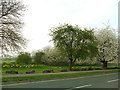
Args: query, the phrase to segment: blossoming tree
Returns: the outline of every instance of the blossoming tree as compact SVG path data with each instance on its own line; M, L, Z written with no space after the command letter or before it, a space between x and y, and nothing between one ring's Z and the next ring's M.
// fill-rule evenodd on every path
M114 32L112 30L109 25L107 26L103 29L99 30L97 34L96 33L96 37L98 41L98 48L99 54L97 56L97 60L103 63L103 68L107 68L107 63L111 61L116 60L118 56L118 39Z

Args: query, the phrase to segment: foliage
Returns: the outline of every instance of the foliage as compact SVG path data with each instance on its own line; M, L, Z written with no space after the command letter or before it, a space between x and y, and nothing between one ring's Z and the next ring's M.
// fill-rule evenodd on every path
M37 51L39 52L36 52L34 58L34 62L37 64L41 64L41 60L42 58L45 54L45 53L41 51Z
M43 56L42 60L43 64L48 65L67 65L68 63L68 58L60 52L59 48L56 47L52 49L47 52L46 52L45 56Z
M45 47L44 47L42 51L45 53L49 52L52 48L51 46L47 46Z
M19 71L19 74L23 74L27 71L31 70L35 70L36 73L42 73L43 70L52 69L56 72L58 72L62 69L67 69L68 70L67 66L55 66L41 65L24 65L19 64L15 65L4 65L0 66L0 67L4 67L2 68L2 72L4 75L7 70ZM73 68L89 68L87 67L96 68L101 68L102 70L102 66L93 66L95 65L87 66L82 66L78 65L80 66L73 66ZM107 66L110 67L119 67L117 66Z
M69 59L69 68L71 71L72 65L77 59L86 59L87 57L91 57L91 58L95 56L96 56L97 52L97 44L95 40L95 37L93 31L95 29L91 29L89 30L85 28L82 31L82 29L77 26L79 25L74 26L67 24L63 24L65 25L61 25L55 28L52 28L51 31L50 36L52 36L52 41L54 42L55 46L60 48L60 49Z
M19 54L16 60L16 63L21 64L30 64L32 61L32 59L29 53L25 52L24 54L23 52Z
M82 66L87 65L100 65L102 64L98 61L97 61L96 57L92 58L88 58L84 60L80 60L82 59L76 61L75 64L80 65L84 65Z
M99 30L99 31L96 35L98 42L98 46L99 54L97 56L97 60L103 63L103 67L107 68L105 67L107 67L107 62L113 61L113 60L117 59L118 55L118 40L114 33L113 34L112 30L109 25L107 26L103 29Z
M10 56L13 52L15 55L16 51L18 51L16 52L20 51L21 48L25 47L26 41L26 40L22 35L20 29L22 28L23 24L23 22L22 22L20 17L23 15L23 11L25 10L25 6L19 1L14 0L8 1L10 0L2 0L0 3L0 49L2 50L0 50L2 54L2 56L9 55L10 53Z

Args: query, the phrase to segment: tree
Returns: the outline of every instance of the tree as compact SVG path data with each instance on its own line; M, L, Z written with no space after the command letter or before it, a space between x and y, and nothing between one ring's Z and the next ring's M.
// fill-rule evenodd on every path
M36 52L34 58L34 62L37 64L41 64L41 60L42 58L45 54L45 53L41 51L37 51L39 52Z
M44 47L42 51L45 53L49 52L52 48L50 45L45 47Z
M68 63L68 58L62 53L60 51L58 48L59 47L55 47L51 49L47 52L45 54L42 59L42 63L48 65L67 65Z
M25 11L25 7L20 1L12 0L8 1L10 0L1 0L0 3L0 45L1 53L2 55L6 55L10 54L14 52L15 53L19 51L20 51L21 48L25 47L26 41L26 40L22 35L20 29L22 28L23 24L22 20L21 22L21 17L23 14L24 9Z
M72 70L72 64L74 64L77 59L86 59L86 57L94 57L97 53L97 49L96 44L97 46L95 39L94 32L93 34L93 29L87 30L85 27L83 31L82 29L77 26L79 25L74 26L67 24L63 24L65 25L61 25L56 28L49 29L51 30L50 36L52 36L52 41L54 42L55 46L60 48L63 53L69 58L69 70Z
M110 29L110 25L107 26L103 29L99 30L99 31L96 35L98 42L98 46L99 54L97 56L97 60L102 63L103 63L103 68L107 68L107 63L116 59L117 59L118 55L118 40L114 33L113 34L111 27Z
M18 56L16 60L16 63L21 64L31 64L32 63L32 59L30 55L30 53L25 52L21 52Z

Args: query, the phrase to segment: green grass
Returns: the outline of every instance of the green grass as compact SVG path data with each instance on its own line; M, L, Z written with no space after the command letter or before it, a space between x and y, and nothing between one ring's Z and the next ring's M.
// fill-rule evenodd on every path
M8 64L15 63L15 60L6 60L6 59L2 61L2 65L4 63Z
M11 68L13 67L7 68L2 68L2 74L6 74L4 73L8 70L18 71L20 75L21 74L25 74L26 71L31 70L35 70L35 73L42 73L43 70L53 69L55 72L59 72L60 69L68 69L68 66L53 66L43 65L39 65L39 67L20 67L22 68L18 67L14 68L16 67ZM73 66L73 68L87 68L90 66ZM102 68L102 66L92 66L93 68L97 67L95 68ZM107 66L110 67L116 67L114 66Z
M58 79L62 78L66 78L69 77L67 78L74 77L78 77L92 75L106 74L111 73L116 73L119 71L117 70L113 70L115 71L109 70L111 71L101 71L87 72L71 73L63 74L56 74L46 75L32 76L27 76L13 77L4 77L2 78L2 82L11 82L24 81L28 81L41 80L57 79L60 78Z
M43 70L53 69L55 72L61 70L59 69L64 69L68 67L66 66L51 66L43 65L39 65L39 67L23 67L19 68L21 67L16 68L18 67L14 68L16 67L12 68L13 67L7 68L2 68L2 72L4 75L6 71L9 70L13 70L17 71L21 74L25 73L27 70L35 70L36 73L42 73Z

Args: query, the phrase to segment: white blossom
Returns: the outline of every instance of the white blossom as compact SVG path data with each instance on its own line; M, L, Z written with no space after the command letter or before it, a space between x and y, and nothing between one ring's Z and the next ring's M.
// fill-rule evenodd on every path
M112 29L111 31L109 27L105 27L107 28L102 29L97 32L96 37L98 41L98 47L99 53L97 57L98 60L101 61L112 61L116 59L117 59L118 55L118 39L115 34L116 33L113 33Z

